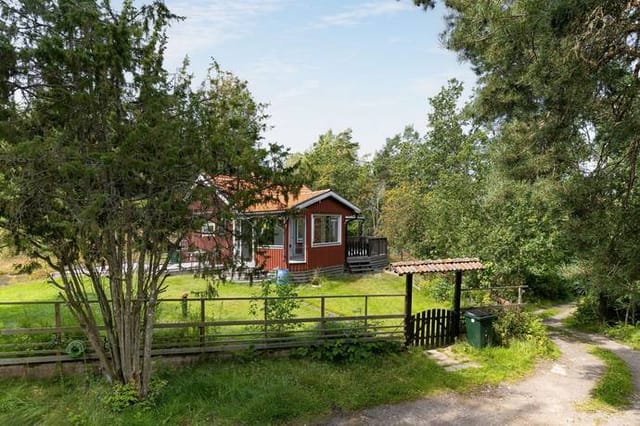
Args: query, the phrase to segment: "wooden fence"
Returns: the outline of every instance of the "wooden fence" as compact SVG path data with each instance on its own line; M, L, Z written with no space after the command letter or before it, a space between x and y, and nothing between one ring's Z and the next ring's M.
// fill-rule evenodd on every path
M193 354L251 349L277 349L301 347L318 344L338 339L359 340L390 339L404 341L404 315L380 308L388 305L387 299L401 299L397 305L402 305L405 294L369 294L365 295L331 295L288 297L232 297L185 299L163 299L160 304L154 334L153 355ZM95 358L79 327L63 301L44 301L40 302L0 302L0 365L11 365L67 361ZM304 314L286 319L270 319L270 305L286 299L294 299L299 303L298 313ZM67 354L68 344L79 340L86 349L81 357L73 358ZM343 313L340 304L347 299L357 299L359 308L353 315ZM225 314L224 305L236 307Z

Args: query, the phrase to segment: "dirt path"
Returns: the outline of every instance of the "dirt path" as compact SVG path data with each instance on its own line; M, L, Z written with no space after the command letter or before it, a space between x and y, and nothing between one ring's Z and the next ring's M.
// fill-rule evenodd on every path
M508 384L491 387L465 395L450 393L401 404L381 406L361 411L350 416L330 419L321 423L333 425L551 425L640 425L640 397L637 392L631 409L616 413L588 413L577 410L576 405L588 401L590 392L605 367L599 359L588 353L588 345L577 339L558 333L552 333L551 337L563 353L558 360L540 363L535 374L516 384ZM628 363L633 372L636 390L640 390L640 353L604 338L584 335L579 338L590 338L596 344L614 352ZM549 325L560 326L559 320L570 313L571 306L563 306L560 313L548 321Z

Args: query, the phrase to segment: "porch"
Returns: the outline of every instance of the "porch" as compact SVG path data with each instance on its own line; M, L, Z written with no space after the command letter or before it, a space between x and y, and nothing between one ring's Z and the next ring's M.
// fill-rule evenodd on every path
M349 273L365 273L383 269L388 264L387 247L387 239L383 237L347 237L345 249L346 251L346 266Z

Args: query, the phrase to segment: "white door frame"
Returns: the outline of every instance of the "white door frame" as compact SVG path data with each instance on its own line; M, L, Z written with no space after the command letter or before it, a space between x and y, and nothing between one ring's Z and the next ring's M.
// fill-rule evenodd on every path
M306 223L307 221L305 216L299 216L289 218L288 235L288 263L306 263L306 256L307 252L306 245L307 234L306 229ZM296 247L302 249L302 257L299 256L298 251L295 250ZM300 227L302 228L302 232L300 232Z

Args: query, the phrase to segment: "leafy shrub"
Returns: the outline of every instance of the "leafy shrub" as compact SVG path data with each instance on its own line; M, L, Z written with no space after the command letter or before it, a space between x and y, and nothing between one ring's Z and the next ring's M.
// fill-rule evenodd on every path
M138 392L135 383L129 383L125 384L117 383L112 386L111 392L103 399L105 403L113 412L119 412L130 406L134 405L139 402Z
M402 349L400 342L385 340L363 340L374 336L367 332L367 328L372 326L371 322L367 327L363 321L327 321L318 332L325 337L330 335L333 339L318 345L300 348L293 352L295 357L308 357L314 360L335 363L351 363L364 362L377 355L396 353Z
M117 383L111 388L111 392L104 397L104 402L113 412L119 412L131 406L135 406L144 410L148 410L155 406L161 394L168 382L154 377L151 381L148 393L144 400L139 399L136 383L131 382L126 384Z
M520 340L525 340L534 341L539 347L546 347L551 351L551 343L547 335L546 329L541 320L533 314L517 309L506 309L498 311L497 319L493 325L494 331L499 343L503 346L509 346L513 341Z
M261 289L258 297L277 297L274 299L263 300L257 299L252 300L250 304L250 314L256 318L271 320L289 320L295 318L295 312L300 306L300 300L296 298L298 295L294 284L288 280L282 283L278 284L271 280L266 280L261 283ZM299 323L285 323L272 324L268 326L269 331L281 332L299 327Z
M450 281L442 277L436 277L427 281L425 289L426 295L436 301L441 302L451 301L453 297L453 287L454 287Z
M570 325L584 328L587 326L593 326L599 324L600 322L598 311L597 301L592 297L586 296L579 299L577 307L570 320Z
M631 345L635 348L640 348L640 325L632 326L634 325L628 325L621 324L605 329L605 334L610 337L623 341Z
M316 361L324 361L339 364L347 364L365 362L378 355L383 355L400 352L404 349L399 342L386 340L365 341L354 339L341 338L327 342L323 344L297 349L293 356L302 357L308 357Z

